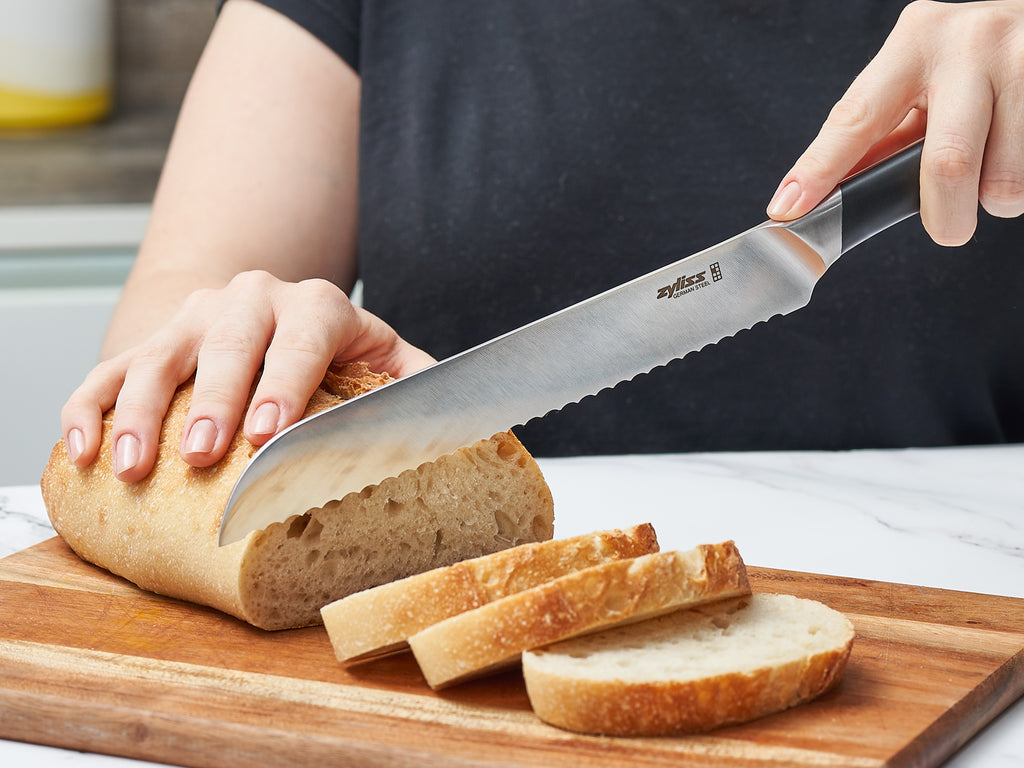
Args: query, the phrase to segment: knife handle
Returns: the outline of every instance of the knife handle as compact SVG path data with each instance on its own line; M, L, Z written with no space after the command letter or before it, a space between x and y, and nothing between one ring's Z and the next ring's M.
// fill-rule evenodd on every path
M920 208L920 170L923 141L919 141L889 158L859 173L840 184L842 207L842 234L841 253L845 253L867 239L893 225L919 212Z

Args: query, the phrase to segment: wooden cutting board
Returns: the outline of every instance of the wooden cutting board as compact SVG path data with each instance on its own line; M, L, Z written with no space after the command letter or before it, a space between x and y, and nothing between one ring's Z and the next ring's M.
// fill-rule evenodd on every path
M750 569L755 590L783 592L818 599L848 614L858 634L841 686L815 702L742 726L724 728L702 736L650 739L599 738L572 734L543 724L533 716L518 670L437 693L429 690L408 653L346 670L335 661L323 628L267 633L209 609L153 595L80 560L57 537L0 561L0 737L192 766L432 766L498 765L553 766L801 766L924 766L937 764L1024 692L1024 600L766 569Z

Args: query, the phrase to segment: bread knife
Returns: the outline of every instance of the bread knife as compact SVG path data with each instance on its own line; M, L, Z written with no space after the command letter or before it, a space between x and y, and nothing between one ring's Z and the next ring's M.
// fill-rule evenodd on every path
M269 525L334 500L578 401L777 316L805 307L818 280L841 255L879 232L920 211L920 142L842 182L826 200L800 219L785 223L769 221L720 243L296 423L267 442L248 463L234 485L223 514L218 542L225 546Z

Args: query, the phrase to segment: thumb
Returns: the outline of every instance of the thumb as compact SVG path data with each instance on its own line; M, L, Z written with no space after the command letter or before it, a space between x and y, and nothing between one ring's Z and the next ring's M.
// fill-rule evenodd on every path
M413 373L437 361L429 354L408 342L400 336L385 322L375 315L360 307L354 307L358 322L354 328L352 335L341 344L334 357L335 362L358 360L366 361L374 371L384 371L397 378Z

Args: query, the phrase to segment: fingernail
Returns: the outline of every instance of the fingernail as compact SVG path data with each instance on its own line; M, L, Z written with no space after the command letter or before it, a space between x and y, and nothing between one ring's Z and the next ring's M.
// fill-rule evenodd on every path
M66 445L69 459L72 463L76 463L78 459L82 454L85 446L84 441L84 434L79 428L73 428L68 433L66 440Z
M117 477L136 466L139 462L141 450L139 441L137 437L131 434L124 434L117 441L114 453L114 472Z
M768 215L773 218L785 218L797 203L801 195L801 189L799 184L796 180L792 180L779 188L767 208Z
M189 431L185 444L185 454L208 454L213 450L217 437L217 428L212 420L205 418L196 421Z
M259 406L254 413L251 423L250 428L253 434L262 435L267 435L274 434L277 430L278 423L280 418L280 411L277 405L272 402L266 402Z

